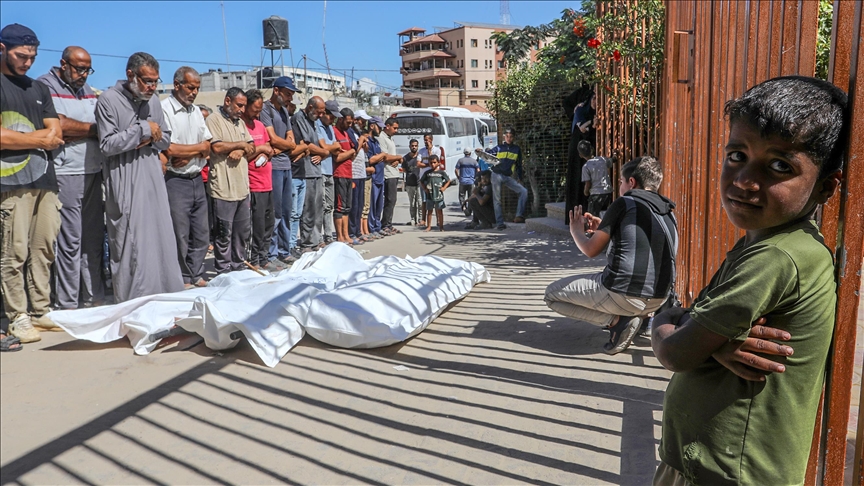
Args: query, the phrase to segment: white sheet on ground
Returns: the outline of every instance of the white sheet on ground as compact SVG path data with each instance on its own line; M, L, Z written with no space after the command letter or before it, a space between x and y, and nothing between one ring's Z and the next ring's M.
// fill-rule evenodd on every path
M308 332L318 340L338 347L365 348L385 346L403 341L422 331L450 304L468 294L474 285L490 279L488 272L479 264L431 256L412 258L382 257L366 260L356 251L341 243L334 243L317 252L306 254L289 269L273 275L261 276L250 270L222 275L213 279L208 287L190 289L182 292L147 296L110 306L50 313L52 320L74 337L95 342L109 342L127 336L137 354L148 354L159 342L150 342L150 336L177 325L202 336L207 347L216 350L232 348L239 342L229 336L234 332L241 331L265 364L272 367Z

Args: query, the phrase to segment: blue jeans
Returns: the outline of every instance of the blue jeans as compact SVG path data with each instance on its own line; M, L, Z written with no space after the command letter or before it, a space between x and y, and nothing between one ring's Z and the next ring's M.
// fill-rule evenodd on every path
M269 256L270 260L277 258L287 258L291 246L291 238L292 234L290 221L290 217L292 213L292 193L293 189L292 180L292 174L291 170L272 170L272 186L273 208L275 219L273 234L269 250Z
M528 190L511 177L492 172L491 177L491 181L493 189L493 204L495 215L497 225L504 225L503 211L501 205L501 197L502 185L506 186L518 195L518 199L516 216L524 218L525 208L527 202Z
M372 184L371 192L370 211L369 209L368 224L370 233L376 233L382 230L381 218L382 216L384 204L384 184L370 181L368 182Z
M298 240L301 220L304 207L305 194L306 190L306 180L301 178L291 180L292 190L291 194L293 203L291 210L290 223L290 249L296 248Z

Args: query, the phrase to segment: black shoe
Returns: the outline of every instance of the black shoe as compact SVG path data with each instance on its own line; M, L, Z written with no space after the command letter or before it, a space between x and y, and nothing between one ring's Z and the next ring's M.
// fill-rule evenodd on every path
M496 229L499 230L503 230L507 229L507 226L504 224L499 224Z
M604 346L604 352L610 355L617 354L627 349L636 335L640 327L641 319L637 317L619 316L619 320L617 324L610 329L610 340Z

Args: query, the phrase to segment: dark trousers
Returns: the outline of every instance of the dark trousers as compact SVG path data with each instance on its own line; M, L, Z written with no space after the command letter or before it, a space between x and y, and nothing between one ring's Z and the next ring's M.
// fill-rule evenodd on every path
M206 191L200 173L192 178L182 177L175 175L169 171L165 174L167 192L179 263L184 283L195 283L204 277L204 261L210 243L208 209Z
M380 232L382 230L381 217L383 211L384 195L384 183L376 183L373 181L369 181L372 185L371 190L371 196L369 213L368 218L368 224L370 233Z
M496 220L492 201L487 202L484 206L480 204L478 199L469 199L468 205L473 215L473 223L476 224L487 223L490 227L495 226Z
M213 201L216 218L216 238L214 246L215 271L219 274L246 268L244 262L246 251L246 243L249 239L251 231L251 221L250 198L248 194L245 199L238 201L227 201L214 198Z
M207 207L209 236L209 244L213 245L215 241L216 233L215 229L216 229L215 223L216 219L214 211L213 200L210 186L209 182L204 183L204 184L207 203Z
M271 260L277 258L285 258L289 255L291 236L291 223L290 219L292 210L292 170L274 170L272 172L272 198L274 221L272 236L272 240L270 244L269 257Z
M249 262L253 265L258 266L265 266L269 261L269 251L273 234L275 221L273 199L271 192L252 192L250 195L251 207L251 213L252 235Z
M300 238L298 241L298 246L303 247L312 247L322 243L322 234L324 210L324 189L322 176L315 178L306 178L306 187L303 210L300 223Z
M104 290L101 269L101 265L105 228L102 195L102 172L92 174L72 175L57 175L57 179L59 191L58 198L62 206L60 210L61 225L56 242L56 256L54 264L55 278L55 292L58 307L62 309L76 309L80 301L90 303L104 300Z
M352 179L354 186L352 194L352 199L349 216L349 235L355 238L361 236L361 220L363 208L365 201L365 188L366 178L360 178L358 179Z
M397 187L399 179L397 178L391 178L389 179L385 179L384 186L384 199L382 216L381 221L381 228L391 228L392 226L393 214L397 199Z

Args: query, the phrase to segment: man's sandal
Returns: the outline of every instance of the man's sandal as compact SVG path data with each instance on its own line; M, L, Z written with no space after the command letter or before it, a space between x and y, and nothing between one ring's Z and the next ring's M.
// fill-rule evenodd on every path
M20 343L20 339L14 336L8 335L0 340L0 352L12 352L19 351L23 349L23 345Z

